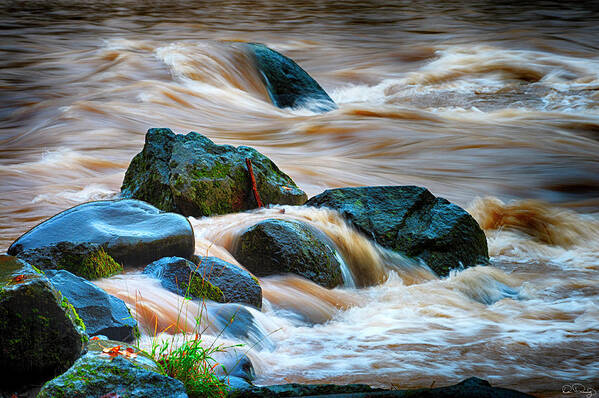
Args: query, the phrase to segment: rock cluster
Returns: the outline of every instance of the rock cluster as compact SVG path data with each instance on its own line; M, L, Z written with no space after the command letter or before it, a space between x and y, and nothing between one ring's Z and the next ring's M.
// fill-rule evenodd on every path
M214 324L224 327L223 336L244 339L260 349L274 349L274 344L254 320L262 306L262 289L257 277L293 273L329 289L348 283L344 260L332 240L319 230L305 222L289 219L268 219L251 226L237 237L232 253L243 267L212 257L195 256L194 232L186 216L210 216L251 210L258 207L256 190L265 205L302 205L331 208L376 244L423 262L442 277L452 270L489 262L485 233L465 210L431 194L426 188L410 186L343 188L328 190L310 199L275 163L251 147L218 145L199 133L177 135L167 128L149 129L143 150L134 157L126 173L121 190L122 199L88 202L64 211L32 228L9 247L7 255L0 255L0 340L2 344L0 387L4 389L45 382L39 397L102 396L155 396L186 397L185 387L179 381L163 375L153 359L126 343L139 337L138 326L125 304L88 281L108 277L131 267L145 267L142 272L160 280L163 287L180 295L209 301L216 309L212 312ZM321 113L337 106L315 81L293 61L260 44L247 44L274 104L280 107L305 107ZM366 386L290 386L252 387L253 368L250 359L237 351L222 360L233 365L229 373L219 375L229 379L235 396L289 396L341 394L356 396L404 396ZM477 379L442 389L423 390L411 396L522 396L502 389L495 389ZM103 335L116 341L92 340L88 345L88 335ZM119 347L106 355L106 346ZM247 170L250 162L254 176Z

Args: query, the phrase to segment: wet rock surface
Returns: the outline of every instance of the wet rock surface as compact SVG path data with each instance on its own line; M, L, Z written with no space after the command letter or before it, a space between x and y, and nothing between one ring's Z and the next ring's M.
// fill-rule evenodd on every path
M254 307L260 309L262 305L262 290L258 281L254 275L239 266L230 263L216 257L206 256L204 257L194 256L193 261L196 265L197 272L202 275L215 286L219 288L223 293L227 303L240 303L249 305Z
M145 265L157 259L167 256L175 256L190 257L194 250L194 234L188 220L177 214L162 212L153 206L138 200L110 200L85 203L62 212L34 227L15 241L8 249L9 254L25 258L34 265L44 268L67 269L86 278L88 272L79 272L87 258L101 247L110 256L119 263L126 265Z
M246 159L250 159L261 199L264 204L279 204L302 205L307 199L306 194L268 158L252 148L243 146L217 145L205 136L195 132L184 135L176 135L169 128L148 129L143 150L134 157L126 173L121 189L123 197L134 198L143 200L163 210L196 217L240 212L258 207L253 195L250 178L246 167Z
M50 381L43 386L38 396L42 398L95 397L167 397L184 398L188 396L182 382L167 376L162 375L155 371L151 370L151 366L140 365L138 358L128 359L120 355L113 357L91 349L86 355L77 360L69 370L60 376ZM109 348L113 345L108 341L103 341ZM144 365L148 360L143 360Z
M111 339L127 342L131 342L139 335L138 326L124 302L118 298L107 293L90 282L65 270L46 270L45 274L53 285L69 300L86 326L86 331L89 336L103 335Z
M233 303L210 306L210 320L222 333L225 337L229 337L243 341L249 346L257 350L275 350L275 344L264 329L256 319L249 309L242 305Z
M306 108L314 112L322 113L337 109L337 105L313 78L291 59L273 50L262 44L254 43L246 43L245 45L253 56L265 86L274 105L280 108Z
M489 263L489 257L485 234L475 220L462 208L432 194L425 188L414 186L377 186L371 187L341 188L328 190L310 199L305 206L327 207L337 211L356 228L382 246L413 258L421 259L440 276L446 276L451 269Z
M235 245L234 257L251 272L258 276L264 276L291 273L301 276L327 288L333 288L343 283L341 264L334 246L327 236L307 224L297 221L270 219L261 222L247 229L238 239Z
M195 298L204 298L218 302L225 302L225 297L223 292L209 281L193 262L179 257L165 257L150 264L144 269L143 273L159 280L160 280L162 287L179 295Z
M19 387L43 382L66 370L81 354L87 340L85 327L70 304L45 276L28 264L12 256L0 255L0 339L2 343L0 359L0 387Z

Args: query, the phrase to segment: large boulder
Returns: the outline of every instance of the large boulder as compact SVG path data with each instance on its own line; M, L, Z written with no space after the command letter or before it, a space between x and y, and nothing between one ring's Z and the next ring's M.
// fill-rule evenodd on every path
M201 273L193 262L179 257L165 257L150 264L144 269L143 273L160 280L162 287L179 295L194 298L207 299L218 302L225 302L225 297L222 291L214 285Z
M234 257L251 272L258 276L265 276L289 273L297 274L327 288L333 288L343 283L341 264L335 247L327 236L307 224L297 221L288 220L268 219L250 227L240 236L235 244Z
M65 270L46 270L45 274L53 285L63 294L74 307L86 326L87 334L91 336L98 335L104 335L111 339L128 342L132 341L139 336L138 326L124 302L120 299L107 293L90 282Z
M251 160L258 191L263 204L279 204L302 205L307 199L306 194L268 158L252 148L243 146L217 145L203 135L193 132L186 135L176 135L169 129L148 129L143 150L134 157L127 171L121 188L122 196L143 200L165 211L173 211L184 215L197 217L239 212L258 207L253 195L252 187L246 164L246 159Z
M254 43L245 43L255 61L258 70L274 105L280 108L306 108L314 112L325 112L337 109L337 105L314 79L292 60L262 44Z
M225 261L216 257L207 256L201 257L195 255L193 259L196 266L196 271L218 288L223 292L226 303L239 303L246 304L261 309L262 303L262 289L256 277L246 270L238 266Z
M158 366L147 355L133 347L117 341L102 340L90 343L89 352L75 362L73 366L60 376L46 383L38 394L38 398L100 397L118 397L122 398L145 397L169 397L184 398L189 397L182 382L173 378L160 374Z
M85 203L62 212L34 227L15 241L8 249L8 253L22 258L36 266L47 269L66 269L80 276L93 279L117 272L111 258L125 265L145 265L157 259L167 256L180 256L188 258L193 255L195 242L193 230L188 220L180 215L171 213L165 213L142 201L129 199L125 200L108 200Z
M0 387L16 387L44 382L69 368L81 354L87 341L84 325L71 305L41 272L13 256L0 255L0 376Z
M337 211L356 228L382 246L411 257L421 259L433 270L441 276L447 275L451 269L488 263L489 258L486 238L484 233L473 217L460 207L432 194L425 188L414 186L377 186L371 187L340 188L328 190L310 199L305 206L327 207Z

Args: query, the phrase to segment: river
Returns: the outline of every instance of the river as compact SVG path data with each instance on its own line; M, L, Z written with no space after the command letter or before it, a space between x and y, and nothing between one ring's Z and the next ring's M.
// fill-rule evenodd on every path
M402 388L441 386L473 376L540 396L562 396L563 386L579 383L599 390L599 11L593 3L543 2L445 1L399 2L227 1L220 2L100 0L94 1L5 1L0 6L0 247L4 249L29 228L60 211L86 201L118 197L125 170L133 156L141 150L148 127L168 127L177 133L200 132L220 144L250 145L271 158L310 196L332 187L374 185L421 185L470 211L486 232L492 263L490 267L479 266L439 279L423 268L380 251L331 212L307 208L270 209L211 218L191 219L196 236L196 254L208 253L235 262L229 251L237 235L254 222L274 216L308 221L333 238L355 276L371 282L369 287L327 290L293 277L262 278L265 302L262 312L252 310L258 327L273 344L250 349L259 384L295 382L366 383L377 387ZM273 107L257 74L234 42L261 42L295 60L317 80L340 107L326 114ZM146 306L135 314L150 335L153 322L173 323L177 312L177 299L151 281L134 272L96 282L131 305ZM207 330L206 340L218 333Z

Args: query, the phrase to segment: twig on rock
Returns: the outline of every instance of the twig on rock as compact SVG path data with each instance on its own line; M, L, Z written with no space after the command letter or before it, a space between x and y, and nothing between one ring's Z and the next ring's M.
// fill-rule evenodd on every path
M251 161L249 158L244 159L246 160L247 169L249 173L251 181L254 197L259 208L260 207L264 207L261 201L260 196L258 191Z

